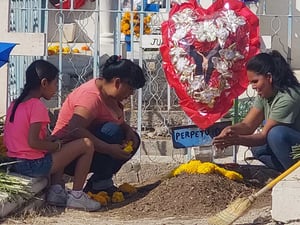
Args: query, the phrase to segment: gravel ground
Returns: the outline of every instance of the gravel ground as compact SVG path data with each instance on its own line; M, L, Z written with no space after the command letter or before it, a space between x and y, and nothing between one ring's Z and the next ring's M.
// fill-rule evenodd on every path
M193 182L199 182L204 179L196 180L187 176L177 180L174 178L168 182L165 181L154 187L149 189L142 189L148 184L160 180L164 175L179 164L167 161L169 162L151 163L147 162L138 166L135 162L131 162L125 165L114 179L116 184L120 184L124 182L128 182L136 185L143 190L142 197L132 199L127 203L115 206L111 206L98 212L91 213L87 212L52 207L45 205L38 208L33 208L25 212L13 215L0 221L3 225L20 224L52 224L73 225L77 224L94 225L151 225L208 225L207 220L208 217L214 215L224 206L217 201L218 197L214 198L214 203L210 206L204 204L204 197L210 195L209 189L217 190L219 197L230 203L232 199L225 196L227 192L221 190L225 187L232 186L236 190L238 189L247 192L246 197L250 194L246 191L257 191L270 179L277 175L262 167L257 166L248 167L255 169L244 170L248 183L229 185L228 181L224 181L224 186L220 185L212 186L211 178L207 177L205 183L201 183L202 187L193 184ZM247 213L238 219L234 224L237 225L279 225L284 224L272 220L271 215L271 190L264 195L256 200ZM193 194L185 195L190 189L187 189L194 185L192 190L200 191L199 198L194 198L192 204L180 202ZM173 192L182 195L182 199L176 194L174 198L178 201L176 205L169 201L160 199L168 193L172 191L174 187ZM285 224L300 225L300 222L291 222ZM173 210L159 210L159 208L168 208ZM220 162L229 162L225 159L221 159ZM252 182L252 186L249 186L249 182ZM161 191L162 196L158 196ZM234 200L237 196L232 196ZM220 183L223 181L218 178ZM178 184L176 189L176 181ZM181 185L185 183L189 185ZM207 187L204 186L207 182ZM241 168L248 168L244 166Z

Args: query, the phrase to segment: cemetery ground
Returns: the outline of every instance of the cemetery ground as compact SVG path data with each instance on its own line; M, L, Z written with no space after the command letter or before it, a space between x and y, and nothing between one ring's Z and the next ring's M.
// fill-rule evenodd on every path
M168 224L207 225L207 218L226 208L227 204L231 202L238 197L248 196L262 188L265 184L278 175L275 171L268 169L261 165L246 165L227 163L221 164L224 168L236 171L242 174L244 178L242 181L234 181L217 174L181 174L175 177L167 178L166 175L173 169L180 164L173 162L156 163L154 162L140 164L140 170L136 171L130 163L125 164L121 170L114 178L115 183L117 186L123 183L127 182L137 187L137 193L125 197L125 201L120 203L111 203L104 207L99 212L87 212L56 207L51 207L45 203L41 206L24 211L20 211L2 219L2 224L95 224L105 224L109 225L130 224L134 225L141 224L166 225ZM239 225L262 224L272 225L279 224L272 220L270 211L271 207L271 191L268 191L262 196L258 198L250 208L250 210L235 223Z

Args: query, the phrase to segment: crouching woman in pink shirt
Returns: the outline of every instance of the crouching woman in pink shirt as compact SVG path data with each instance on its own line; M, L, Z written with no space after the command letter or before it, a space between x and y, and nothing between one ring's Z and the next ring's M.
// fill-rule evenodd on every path
M43 60L36 60L26 69L26 82L23 90L20 96L10 105L6 118L4 130L4 141L8 151L7 156L19 162L14 164L12 170L20 174L32 177L44 177L51 176L50 183L51 184L47 194L47 199L48 203L59 206L66 206L70 208L75 208L88 211L96 211L102 206L97 202L91 199L82 191L91 163L94 152L94 144L87 138L81 138L65 144L59 140L47 135L47 126L50 121L48 114L48 110L40 99L41 98L48 100L56 93L58 80L58 70L55 66L48 62ZM73 188L68 194L65 190L62 181L62 177L65 166L71 162L76 159Z
M113 55L105 62L101 76L93 79L81 85L68 95L60 110L53 134L61 138L73 130L77 130L73 134L74 138L88 137L94 144L95 148L95 152L90 169L93 174L84 189L85 193L89 191L96 193L100 191L114 192L116 188L113 184L112 178L113 174L117 173L124 163L130 159L135 153L139 147L140 143L139 135L125 122L122 101L130 97L135 92L133 91L140 88L145 85L146 79L140 66L127 59L121 59L119 56ZM129 154L122 149L130 140L133 144L133 151ZM74 162L67 166L65 172L72 175L74 172Z

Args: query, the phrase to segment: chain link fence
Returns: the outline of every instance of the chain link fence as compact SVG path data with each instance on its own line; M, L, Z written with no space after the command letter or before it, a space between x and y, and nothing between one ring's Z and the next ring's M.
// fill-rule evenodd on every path
M145 87L135 93L126 104L126 117L129 123L138 130L141 135L143 142L140 153L149 156L172 156L174 160L180 159L187 153L185 149L173 150L169 131L170 127L190 124L191 122L180 109L176 95L167 83L162 66L162 59L158 47L153 48L143 47L144 29L144 23L133 23L134 15L138 14L140 22L149 15L151 19L148 25L154 35L160 35L160 25L168 16L170 1L156 1L159 11L133 11L134 6L126 4L134 1L98 0L94 1L86 0L84 5L78 8L74 8L76 0L71 4L71 8L56 7L53 0L11 0L10 9L10 17L9 32L20 32L45 33L47 46L43 58L55 64L60 70L60 78L58 94L51 101L47 102L47 106L54 111L60 107L68 93L91 78L100 76L99 66L104 60L106 55L116 54L131 59L142 67L147 77L147 83ZM300 3L295 0L261 0L256 1L247 1L248 6L260 18L260 33L262 37L262 52L271 49L277 49L288 59L294 69L300 69L299 33L300 29ZM10 102L20 94L25 80L25 70L29 64L40 56L10 56L8 94ZM121 21L125 11L129 12L132 28L129 34L125 35L121 33ZM250 103L254 95L248 91L243 97L245 102ZM129 52L128 46L129 42L131 44Z

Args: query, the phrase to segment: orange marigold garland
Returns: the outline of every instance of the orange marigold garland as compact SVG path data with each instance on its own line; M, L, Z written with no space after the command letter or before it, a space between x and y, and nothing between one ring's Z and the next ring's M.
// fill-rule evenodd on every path
M131 33L131 13L129 12L125 12L121 20L121 33L122 33L126 35L130 35ZM133 28L133 32L136 37L139 37L140 35L140 16L138 12L133 12L133 22L132 20ZM150 29L149 24L151 21L151 15L146 15L143 20L144 28L144 34L151 34L151 27Z

